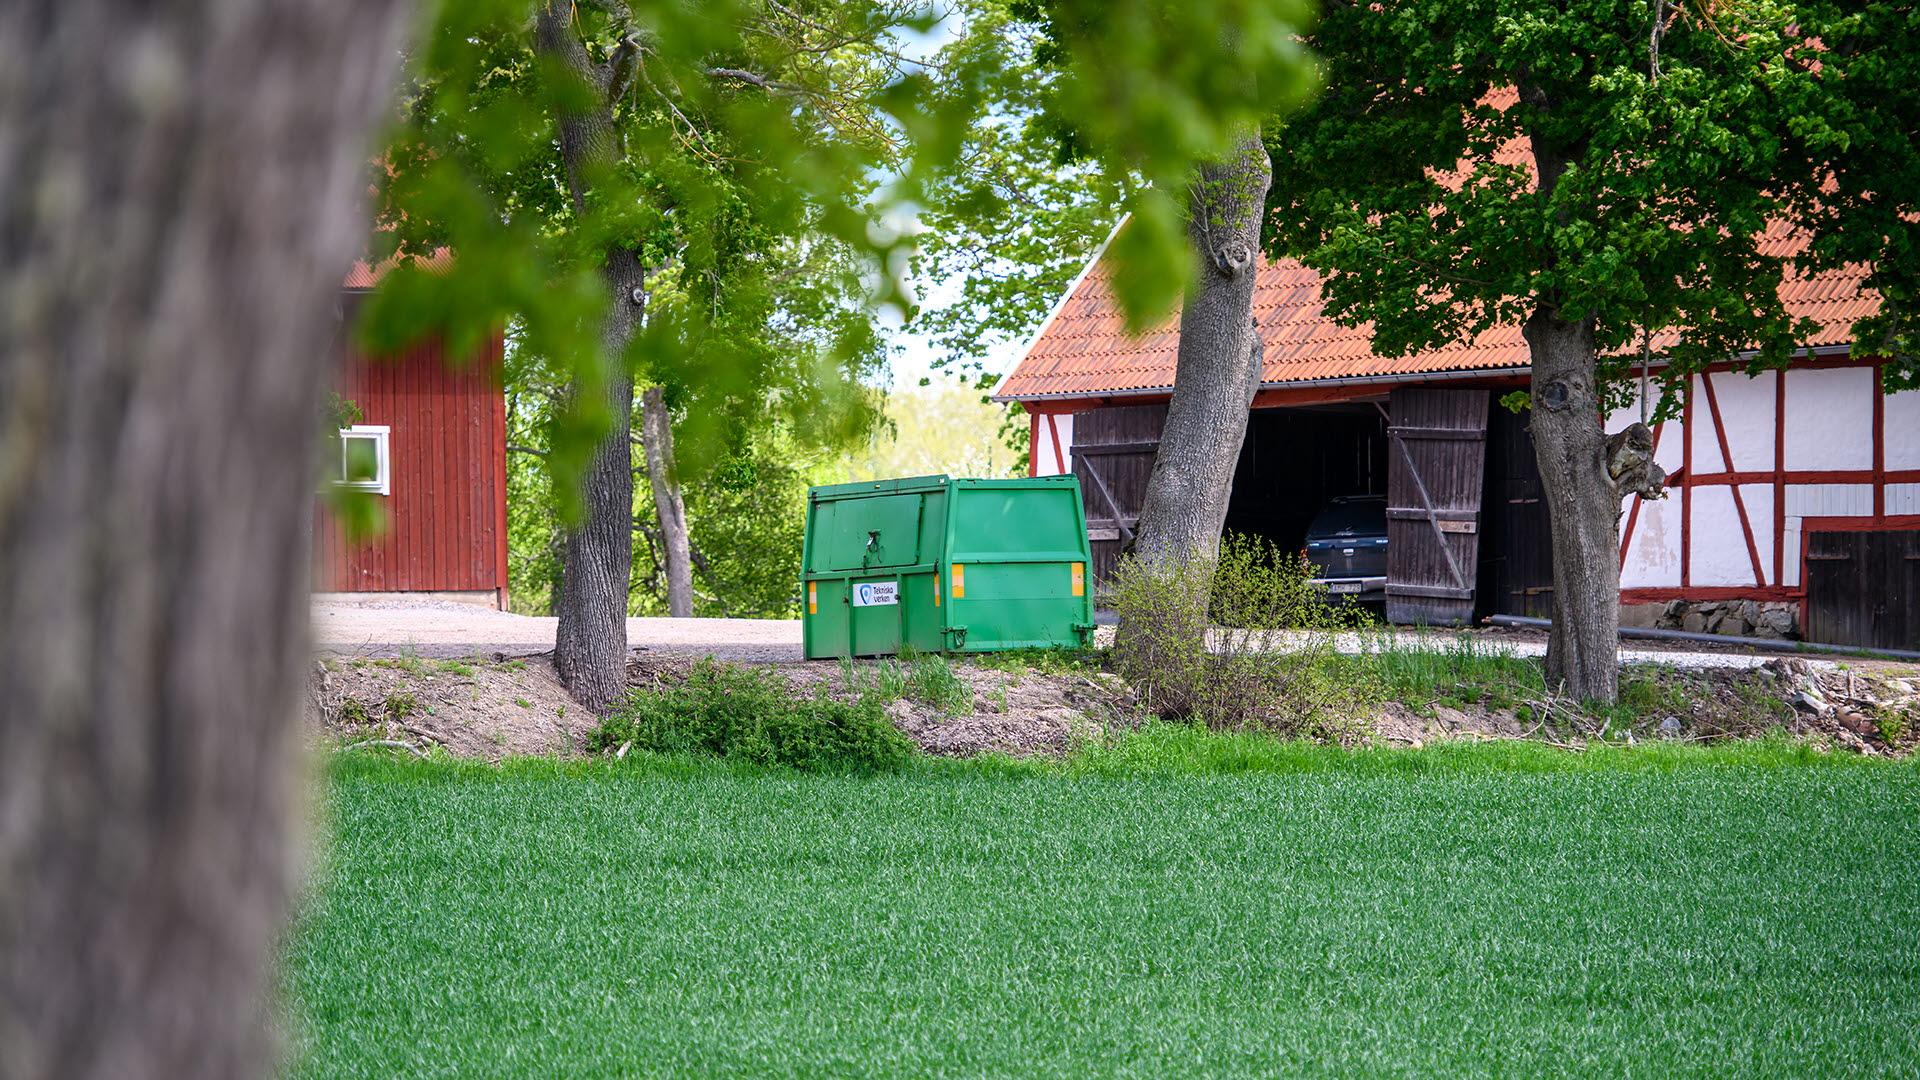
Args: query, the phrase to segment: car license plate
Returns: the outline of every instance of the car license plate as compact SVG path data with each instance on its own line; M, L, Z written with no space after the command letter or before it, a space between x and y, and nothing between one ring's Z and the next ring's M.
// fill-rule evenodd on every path
M1329 588L1331 594L1354 594L1362 591L1362 585L1358 582L1346 582L1344 583L1332 583Z

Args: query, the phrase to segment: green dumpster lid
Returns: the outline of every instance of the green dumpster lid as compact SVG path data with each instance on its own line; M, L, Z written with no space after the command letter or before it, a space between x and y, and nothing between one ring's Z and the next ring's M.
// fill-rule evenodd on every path
M952 486L995 488L1020 488L1062 484L1078 485L1077 476L1070 474L1042 477L997 478L985 479L953 478L945 474L932 475L811 487L808 498L815 500L924 491L942 490Z
M934 475L812 487L809 493L811 499L930 490L944 489L951 479L945 474Z

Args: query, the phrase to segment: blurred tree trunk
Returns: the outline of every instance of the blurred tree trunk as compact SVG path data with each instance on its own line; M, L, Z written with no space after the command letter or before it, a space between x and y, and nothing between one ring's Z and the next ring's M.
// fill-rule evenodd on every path
M274 1058L270 965L303 852L298 698L309 656L307 507L315 492L320 391L333 360L331 310L365 227L354 205L366 188L367 133L389 95L407 10L379 0L285 0L270 4L20 0L0 7L0 681L0 1077L224 1079L268 1074Z

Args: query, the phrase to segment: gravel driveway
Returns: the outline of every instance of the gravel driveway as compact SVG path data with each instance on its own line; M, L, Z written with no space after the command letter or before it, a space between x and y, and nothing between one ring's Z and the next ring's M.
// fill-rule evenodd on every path
M348 656L387 657L409 654L433 658L528 654L550 651L554 645L556 618L523 616L446 601L381 601L361 603L316 603L312 609L316 651ZM755 620L632 618L627 620L628 644L635 653L709 655L725 660L759 662L802 660L802 637L800 620ZM1750 668L1779 655L1799 655L1818 667L1832 667L1834 662L1808 658L1805 654L1757 652L1735 646L1669 647L1636 643L1620 650L1623 663L1660 663L1689 668ZM1469 632L1475 649L1524 656L1544 656L1546 635L1537 631L1490 630ZM1404 648L1457 649L1458 633L1400 631L1393 640ZM1375 638L1343 633L1336 647L1345 652L1363 652ZM1100 626L1096 639L1100 645L1111 644L1112 626Z
M365 603L315 603L312 608L315 651L348 656L389 657L408 654L432 658L531 654L554 649L556 618L530 617L444 601L381 601ZM705 656L737 661L781 661L802 659L801 626L799 620L754 620L631 618L626 621L630 651Z

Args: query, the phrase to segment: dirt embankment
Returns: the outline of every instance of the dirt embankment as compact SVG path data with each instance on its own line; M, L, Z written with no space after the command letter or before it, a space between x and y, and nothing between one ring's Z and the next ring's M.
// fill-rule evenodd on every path
M1668 670L1632 681L1626 694L1633 716L1625 720L1582 713L1567 702L1494 692L1477 696L1458 687L1424 701L1384 701L1360 725L1359 742L1417 746L1444 739L1535 738L1577 747L1595 739L1711 741L1751 737L1780 729L1826 746L1869 754L1905 755L1920 745L1920 683L1892 670L1852 670L1782 657L1754 669ZM372 741L401 743L421 753L438 746L457 756L495 761L507 755L580 755L595 724L562 689L545 654L502 659L323 657L315 661L307 705L308 728L318 737L341 744ZM1079 738L1140 723L1144 716L1130 688L1114 675L1074 669L1048 672L957 662L939 699L885 682L902 678L903 666L880 660L855 663L784 661L769 664L800 693L844 697L880 689L891 721L927 753L961 756L983 753L1062 754ZM681 655L642 656L629 663L628 684L643 689L680 681L697 659Z
M422 751L438 746L457 756L496 760L508 755L580 755L596 723L567 696L545 654L504 660L325 657L315 661L307 703L307 725L318 736L341 742L400 742ZM957 683L939 704L909 694L886 705L887 717L925 751L941 755L1064 753L1078 736L1128 720L1134 699L1118 677L1097 673L1046 674L955 664L950 666ZM850 698L900 672L885 661L846 665L830 662L780 662L767 665L803 694ZM628 686L643 690L684 679L696 660L688 656L644 656L628 663Z

